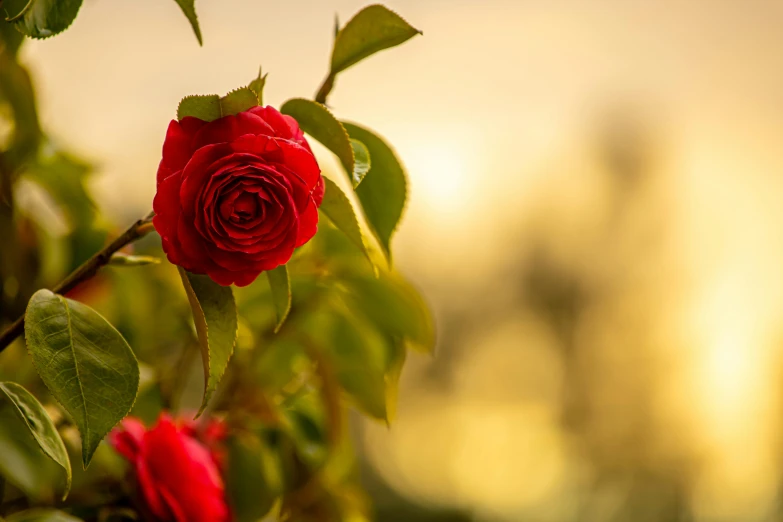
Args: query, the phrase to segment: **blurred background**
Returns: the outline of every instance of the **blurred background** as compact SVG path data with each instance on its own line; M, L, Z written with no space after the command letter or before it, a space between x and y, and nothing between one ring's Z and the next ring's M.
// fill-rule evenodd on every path
M392 426L357 420L356 436L363 455L363 477L381 521L757 521L782 519L783 435L780 412L783 333L783 175L783 4L775 1L690 1L386 0L425 35L341 74L329 103L338 117L362 121L386 136L408 166L412 193L396 245L396 265L421 288L436 313L439 341L435 356L411 355L404 372L398 418ZM201 49L174 1L85 2L73 29L51 40L27 42L21 56L36 79L41 120L54 139L99 166L91 182L103 213L121 226L149 212L162 140L180 98L189 93L225 92L253 78L259 64L268 72L265 101L275 106L292 96L312 96L327 70L335 12L343 21L365 4L358 0L236 0L196 2L205 43ZM337 169L332 157L322 153L323 167ZM36 192L30 189L25 204L36 205Z

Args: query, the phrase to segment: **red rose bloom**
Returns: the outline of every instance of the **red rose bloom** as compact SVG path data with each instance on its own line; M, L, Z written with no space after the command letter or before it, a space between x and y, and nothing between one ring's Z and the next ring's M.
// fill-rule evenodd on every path
M186 426L177 426L168 415L161 415L156 426L147 431L139 419L127 418L110 435L109 440L112 446L131 463L134 469L139 492L145 506L156 519L162 522L226 522L230 520L229 510L226 503L224 487L216 463L207 447L190 435L194 431Z
M163 147L163 154L157 175L157 192L152 205L156 214L153 223L160 236L169 261L193 273L205 274L221 285L247 286L263 271L273 269L289 260L294 250L311 239L317 230L318 208L323 197L323 182L318 164L296 121L271 107L254 107L245 112L208 122L190 116L170 123Z

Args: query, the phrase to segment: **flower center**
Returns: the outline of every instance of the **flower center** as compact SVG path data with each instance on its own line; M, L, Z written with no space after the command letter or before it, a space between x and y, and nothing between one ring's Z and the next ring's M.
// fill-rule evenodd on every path
M230 220L234 222L244 222L255 217L257 215L258 207L258 195L254 193L244 192L238 197L234 203L231 215Z

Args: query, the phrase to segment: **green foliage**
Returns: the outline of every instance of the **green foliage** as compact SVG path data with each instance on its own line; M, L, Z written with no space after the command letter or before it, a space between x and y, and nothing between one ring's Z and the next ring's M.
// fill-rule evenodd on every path
M257 77L248 84L248 88L256 95L258 105L263 105L263 90L266 82L267 74L262 74L262 70L263 69L259 68L259 72Z
M366 146L373 163L361 184L355 190L371 228L376 235L388 258L391 258L391 238L399 223L406 203L407 193L407 178L402 164L391 147L380 137L370 130L353 123L343 122L344 126L351 138L358 140Z
M220 97L217 95L191 95L182 99L177 110L177 119L181 120L186 117L194 117L206 121L213 121L222 117L222 111L220 105Z
M237 522L255 522L263 518L272 508L277 498L284 491L282 463L275 447L270 444L266 437L250 433L233 437L228 444L228 464L227 489L233 513Z
M10 515L6 520L8 522L81 522L81 519L76 518L62 511L50 509L31 509Z
M17 29L24 34L33 38L47 38L63 31L69 27L76 17L81 6L83 0L5 0L2 5L7 15L6 21L13 22Z
M82 458L86 469L101 440L130 410L136 397L139 383L139 369L135 356L125 340L104 318L88 306L45 290L38 290L30 300L25 317L25 334L27 345L37 371L52 394L73 418L82 436Z
M195 0L175 0L187 18L191 26L200 45L203 45L202 36L195 8Z
M192 274L180 268L179 272L193 313L193 318L197 332L204 370L205 387L202 401L197 417L202 414L224 373L233 352L237 336L237 309L231 288L218 285L207 276Z
M5 477L10 485L15 486L34 502L52 503L60 495L55 493L62 490L63 476L63 470L54 460L45 454L25 423L20 421L17 409L10 401L2 400L0 404L0 469L0 476Z
M225 116L237 114L259 105L258 96L254 91L247 87L243 87L230 92L220 100L221 115Z
M382 5L371 5L361 10L340 30L335 39L331 62L331 75L335 75L367 57L380 51L403 43L417 34L423 34L408 24L403 18Z
M216 95L193 95L183 98L178 106L177 115L178 121L186 117L195 117L205 121L213 121L222 117L240 113L260 104L263 94L264 77L253 80L249 87L243 87L233 90L223 97Z
M355 139L350 139L350 143L353 150L355 162L351 178L352 185L355 188L361 183L371 166L371 161L370 154L366 146L361 142Z
M286 265L281 265L274 269L266 272L273 298L277 317L277 321L274 332L277 333L283 325L291 310L292 295L288 270Z
M332 222L341 231L364 253L368 260L373 263L369 248L363 234L353 205L343 191L332 181L329 178L323 177L325 186L324 197L320 209Z
M301 129L315 138L336 155L340 161L350 179L361 178L363 174L354 172L355 166L354 152L348 134L341 124L324 105L314 101L300 98L295 98L284 103L280 110L284 114L291 116L297 121Z
M66 484L63 498L66 498L71 486L72 477L70 460L63 442L56 428L50 418L38 400L23 387L15 383L9 382L0 383L0 392L4 395L6 400L12 404L19 420L27 427L42 451L62 468L66 476Z

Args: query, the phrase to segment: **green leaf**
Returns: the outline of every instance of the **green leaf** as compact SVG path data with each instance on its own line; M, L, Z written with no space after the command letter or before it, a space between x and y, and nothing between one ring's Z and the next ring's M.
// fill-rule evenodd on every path
M13 404L5 400L0 400L0 467L0 474L8 479L9 483L14 485L35 503L54 503L59 494L63 480L63 469L43 452L27 426L19 420L18 412Z
M401 44L417 34L423 34L408 24L405 20L395 13L382 5L372 5L365 8L355 15L339 32L335 40L331 63L331 74L334 75L367 57L375 53Z
M295 98L284 103L280 110L281 113L289 115L297 121L301 129L320 142L337 156L352 182L354 177L362 177L354 173L355 163L354 152L346 130L324 105L307 99Z
M63 500L67 497L71 484L72 476L70 460L63 442L54 424L38 400L23 387L13 382L0 383L0 391L13 406L19 418L29 430L43 452L51 459L62 467L66 475L66 486L63 496Z
M208 122L218 119L222 116L220 98L218 95L194 95L187 96L180 101L177 112L177 119L181 121L184 117L194 117Z
M7 16L6 21L13 22L19 31L32 38L47 38L63 31L69 27L76 17L82 4L82 0L21 0L6 0L2 4Z
M74 517L62 511L51 509L31 509L25 511L14 513L6 518L6 522L82 522L82 520Z
M396 416L399 391L399 383L406 358L407 358L407 351L403 343L396 342L392 341L392 351L390 359L387 366L387 370L384 378L386 385L386 419L389 424L394 420Z
M391 259L391 238L399 223L406 203L407 193L407 180L404 168L391 147L381 138L370 130L352 123L342 122L351 138L358 140L366 146L372 159L372 164L363 181L355 190L369 224L379 241L389 259Z
M352 183L354 189L360 184L371 167L371 161L370 154L366 146L361 142L355 139L350 139L351 146L353 150L355 162L352 177Z
M256 96L258 105L263 105L263 90L266 82L267 74L262 74L262 69L259 67L258 77L249 83L248 87Z
M194 6L195 0L175 0L187 18L193 30L200 45L203 45L202 36Z
M43 289L35 293L29 301L25 317L25 334L27 345L37 371L52 394L69 413L74 420L82 436L83 463L86 468L101 440L132 408L139 387L139 372L138 363L129 345L117 330L97 312L85 305Z
M202 404L195 418L202 414L224 373L233 352L238 330L237 308L231 287L225 287L218 284L205 275L192 274L178 267L179 272L190 303L197 332L204 367L205 387Z
M130 255L117 252L111 257L109 264L113 266L129 267L142 266L154 264L158 264L162 261L159 258L153 256L139 255Z
M283 325L291 310L292 296L290 281L287 266L281 265L276 268L266 272L270 286L277 316L277 323L274 332L277 333Z
M372 265L373 263L368 246L363 235L355 210L352 203L338 185L328 178L323 177L325 187L323 200L320 209L332 222L353 243L363 252Z
M260 96L249 87L242 87L228 93L224 98L217 95L194 95L183 98L180 102L177 112L177 119L181 120L185 117L195 117L207 122L215 120L225 116L234 115L259 105ZM259 83L255 81L250 83L259 89Z
M386 364L386 340L376 331L356 322L351 322L342 315L335 314L334 319L332 337L330 345L332 362L337 379L340 385L363 411L378 419L387 420L387 411L385 370Z
M284 486L280 458L275 448L270 448L263 437L238 435L228 441L228 460L226 486L235 522L256 522L264 517L272 508L277 497L282 493Z
M220 99L221 116L234 115L245 111L251 108L259 105L258 97L254 91L247 87L242 87L230 92L225 96Z
M0 54L7 50L11 57L15 57L24 39L24 35L13 27L13 24L3 23L0 19Z
M386 274L381 278L353 277L345 281L348 294L349 308L364 315L383 332L395 339L403 340L421 351L430 352L435 346L435 326L428 307L419 294L412 286L394 274Z

